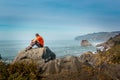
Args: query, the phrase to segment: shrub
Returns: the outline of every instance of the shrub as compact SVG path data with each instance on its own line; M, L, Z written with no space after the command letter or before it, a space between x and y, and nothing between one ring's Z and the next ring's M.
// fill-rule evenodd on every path
M9 75L7 69L8 65L5 63L1 61L0 62L0 80L7 80L7 78Z
M116 45L114 46L109 50L106 52L106 55L110 57L106 57L109 58L110 62L120 64L120 45Z
M10 65L8 69L9 74L10 76L9 75L9 80L39 80L37 79L41 80L39 79L41 78L39 73L37 69L37 67L35 63L29 63L29 65L25 63L16 63L11 65Z
M35 63L28 63L30 64L22 63L8 64L7 64L3 62L0 62L0 80L41 80L41 76L39 75L42 75L38 72L37 67Z

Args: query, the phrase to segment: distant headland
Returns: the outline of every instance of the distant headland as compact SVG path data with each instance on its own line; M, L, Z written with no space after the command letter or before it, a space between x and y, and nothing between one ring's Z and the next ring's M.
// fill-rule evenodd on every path
M102 42L106 41L110 38L115 36L116 35L120 34L120 31L115 31L111 32L104 32L92 33L88 34L75 37L75 40L79 40L79 41L83 40L96 41L102 41Z

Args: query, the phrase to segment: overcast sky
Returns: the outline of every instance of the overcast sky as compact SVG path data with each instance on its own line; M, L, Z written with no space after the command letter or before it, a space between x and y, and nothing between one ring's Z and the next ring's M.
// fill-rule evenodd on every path
M89 33L105 31L109 32L112 31L119 31L120 29L120 0L0 0L0 40L28 40L34 38L34 34L37 33L38 33L43 36L46 40L61 39L59 40L68 39L74 39L76 36L85 34Z

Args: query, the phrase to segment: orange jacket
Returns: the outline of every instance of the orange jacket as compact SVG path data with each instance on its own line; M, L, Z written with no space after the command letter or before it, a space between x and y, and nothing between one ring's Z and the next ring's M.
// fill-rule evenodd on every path
M37 36L36 39L38 43L39 41L39 45L40 43L43 47L44 45L44 40L41 36Z

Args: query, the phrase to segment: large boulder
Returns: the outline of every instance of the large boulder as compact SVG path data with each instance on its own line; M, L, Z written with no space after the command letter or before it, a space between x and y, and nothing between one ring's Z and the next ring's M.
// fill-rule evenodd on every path
M18 62L27 61L31 60L36 61L42 61L46 62L50 60L52 60L56 58L56 56L48 47L44 47L42 48L36 48L26 51L25 50L21 51L18 55L13 61L13 63Z
M81 46L92 46L92 44L87 40L82 40L81 42Z

